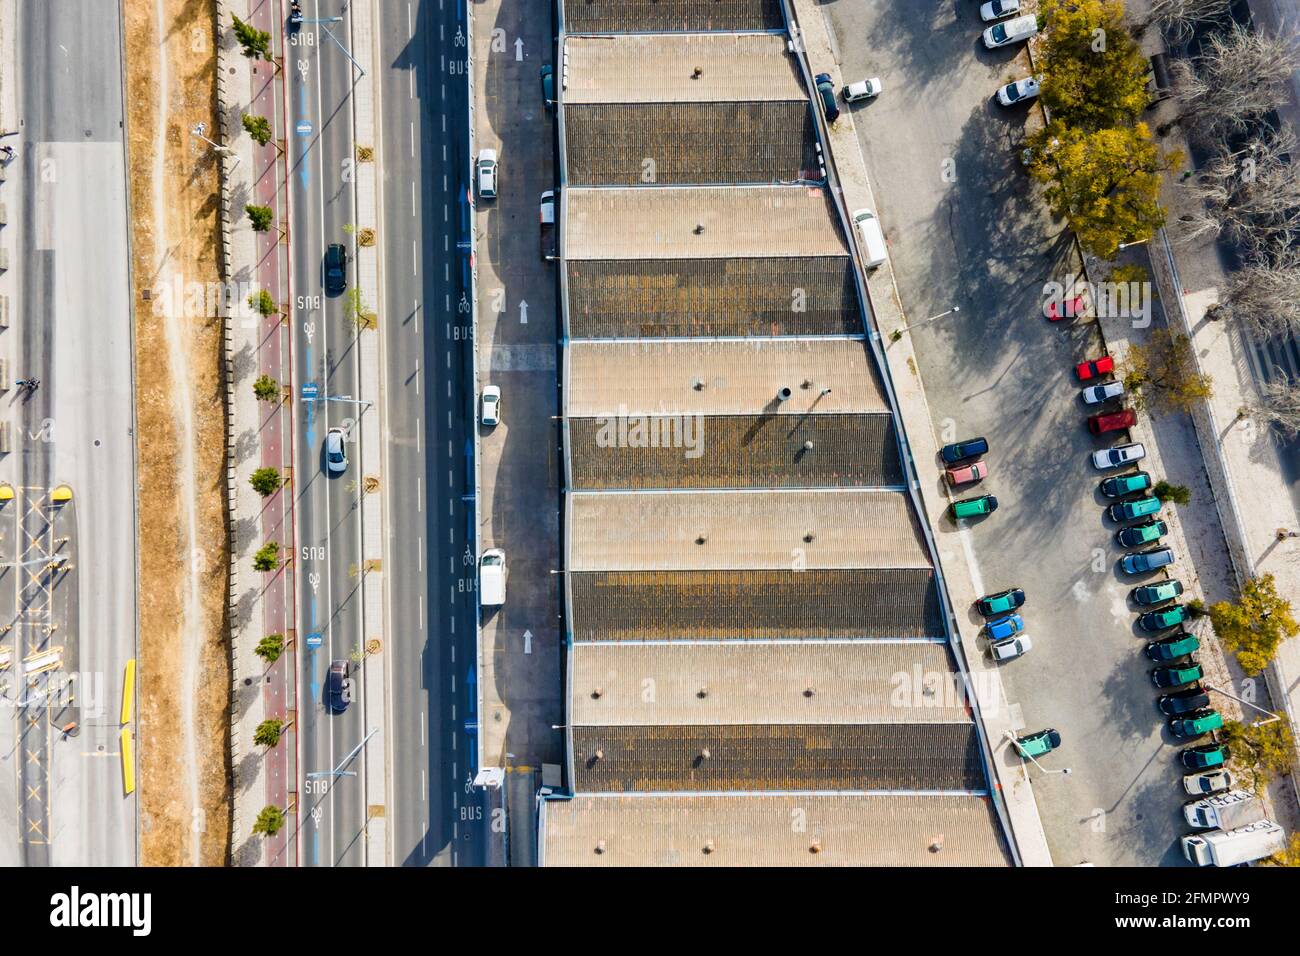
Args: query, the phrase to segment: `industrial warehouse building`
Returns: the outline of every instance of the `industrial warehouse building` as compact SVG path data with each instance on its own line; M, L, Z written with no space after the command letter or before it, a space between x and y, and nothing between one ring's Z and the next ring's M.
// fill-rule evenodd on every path
M962 694L931 550L908 491L896 421L866 334L851 248L820 168L816 120L798 62L789 50L780 0L571 0L561 5L559 116L561 160L560 257L564 333L563 390L567 749L564 788L541 801L539 852L541 865L1005 865L1012 859L991 792L986 748Z

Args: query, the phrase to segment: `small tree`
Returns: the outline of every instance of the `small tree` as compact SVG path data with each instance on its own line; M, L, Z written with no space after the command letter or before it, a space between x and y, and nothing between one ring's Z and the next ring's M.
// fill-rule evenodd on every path
M1183 42L1189 39L1200 24L1221 19L1230 11L1233 0L1152 0L1148 13L1148 19L1139 25L1139 31L1154 23L1159 23L1175 42Z
M262 374L253 383L254 394L259 401L276 401L280 396L280 385L277 380L266 374Z
M1226 720L1221 741L1231 750L1233 767L1249 778L1249 788L1259 795L1275 775L1286 775L1291 772L1294 750L1294 743L1290 727L1283 718L1250 725Z
M254 741L258 745L269 748L276 747L281 737L284 722L278 719L268 719L261 722L255 730Z
M1215 318L1224 317L1240 322L1247 331L1259 339L1289 332L1300 332L1300 263L1272 263L1264 261L1254 263L1230 274L1221 302L1215 307Z
M1183 110L1178 121L1189 123L1192 131L1207 143L1229 134L1244 134L1262 117L1284 100L1287 82L1300 65L1300 54L1288 39L1235 22L1231 26L1208 34L1199 54L1193 61L1177 60L1172 67L1175 95Z
M255 649L255 653L269 664L275 663L283 653L284 645L284 635L279 633L273 633L262 638Z
M345 320L354 325L358 330L373 329L377 327L377 315L368 309L364 301L359 288L354 287L347 292L344 297L344 308Z
M253 229L258 232L267 231L270 227L273 217L273 210L269 207L252 204L247 204L245 208Z
M271 139L272 131L269 121L266 117L244 114L241 119L244 128L258 145L265 146Z
M1165 480L1158 481L1152 490L1153 494L1163 502L1170 502L1180 505L1187 505L1190 501L1190 490L1185 486L1173 484Z
M1110 128L1090 132L1068 127L1055 120L1029 137L1031 175L1045 185L1045 197L1054 215L1067 219L1085 250L1104 259L1114 259L1120 243L1148 239L1166 220L1158 197L1162 173L1181 160L1179 154L1162 154L1142 122L1130 128Z
M1288 846L1263 861L1263 865L1283 867L1300 867L1300 833L1292 833Z
M249 307L264 316L272 314L276 308L274 300L269 291L261 288L258 292L251 294L248 298Z
M254 27L232 14L234 32L245 56L251 58L262 58L268 61L272 59L270 51L270 34Z
M272 466L264 466L253 471L250 477L250 482L252 486L263 498L272 494L282 486L282 478L278 469Z
M254 555L253 564L256 571L268 572L279 568L279 543L272 541L264 544Z
M1294 619L1290 603L1278 594L1272 574L1266 574L1246 582L1236 604L1222 601L1210 606L1210 617L1216 632L1226 649L1235 653L1242 668L1251 676L1259 674L1273 658L1281 642L1300 633L1300 627Z
M1212 396L1212 382L1209 376L1197 370L1191 343L1185 336L1163 328L1154 331L1147 342L1132 345L1126 360L1129 370L1124 379L1125 389L1132 394L1134 405L1142 409L1156 403L1175 409L1189 411L1198 402Z
M273 805L268 805L260 811L253 827L253 833L269 836L275 836L283 826L286 818L282 809Z
M1300 388L1286 381L1278 379L1262 386L1260 402L1250 407L1249 413L1266 423L1276 425L1291 437L1300 436Z

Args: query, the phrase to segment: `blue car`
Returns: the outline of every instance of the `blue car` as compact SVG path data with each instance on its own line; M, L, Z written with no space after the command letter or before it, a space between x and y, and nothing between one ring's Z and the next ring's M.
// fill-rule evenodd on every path
M999 640L1009 637L1022 631L1024 627L1022 617L1014 613L989 622L986 626L987 634L991 640Z
M987 453L989 449L988 441L983 437L971 439L952 443L943 447L940 452L942 460L947 464L952 464Z

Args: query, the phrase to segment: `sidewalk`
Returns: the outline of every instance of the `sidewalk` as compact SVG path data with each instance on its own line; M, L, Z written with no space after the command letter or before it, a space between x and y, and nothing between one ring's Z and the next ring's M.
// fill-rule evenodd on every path
M218 105L222 126L218 140L232 149L222 160L223 281L270 291L278 311L269 317L247 317L244 301L229 302L226 337L227 395L230 423L228 445L232 564L230 601L233 691L231 742L235 800L231 840L233 862L240 866L288 866L297 864L296 777L296 660L293 589L294 557L291 349L289 319L288 245L279 240L288 223L287 194L279 188L288 176L275 144L284 140L283 86L270 63L246 59L229 28L233 14L272 34L272 50L283 50L284 39L271 2L243 0L219 0ZM270 804L290 811L285 827L273 838L254 837L251 829L259 811ZM276 467L286 479L283 489L264 499L248 483L251 471L264 466ZM281 568L270 575L252 570L253 555L265 541L280 542ZM273 126L273 141L259 147L242 128L243 113L266 117ZM276 748L262 748L252 741L258 724L268 719L280 719L287 727ZM284 634L286 651L270 667L253 652L263 636ZM245 203L269 206L275 213L272 229L254 233L244 210ZM264 373L281 384L282 398L262 403L254 397L253 382Z
M1010 748L1005 735L1023 728L1007 705L998 671L982 654L966 652L964 644L974 645L977 635L968 623L964 634L960 623L950 614L953 653L961 656L975 689L986 736L993 753L994 786L1002 795L1020 862L1026 866L1053 866L1026 768ZM938 448L910 337L906 336L894 343L881 342L898 404L898 409L919 477L923 515L937 541L952 541L953 534L940 539L937 520L949 503L936 490L944 486L937 466ZM844 202L849 209L876 208L850 111L845 110L829 135L828 147ZM828 72L841 87L842 79L816 0L790 0L794 19L790 28L801 30L803 46L813 73ZM954 606L968 606L981 595L969 562L969 544L964 531L960 533L962 552L941 548L939 555L945 587ZM876 331L907 325L893 280L892 265L886 264L873 273L868 289Z

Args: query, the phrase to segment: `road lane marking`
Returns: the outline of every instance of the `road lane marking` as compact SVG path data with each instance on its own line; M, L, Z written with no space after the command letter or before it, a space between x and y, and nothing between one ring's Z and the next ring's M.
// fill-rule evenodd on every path
M415 156L414 149L414 125L412 120L410 123L410 154L412 158ZM445 147L444 145L444 161L445 159Z
M416 206L416 190L414 180L411 183L411 212L413 217L415 217L417 213Z
M418 276L418 251L416 242L414 239L412 242L413 268L413 275Z
M417 476L417 510L422 512L422 488L421 490L422 479Z

